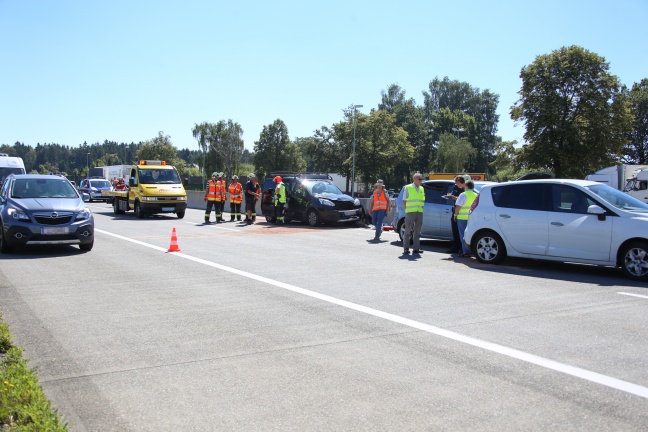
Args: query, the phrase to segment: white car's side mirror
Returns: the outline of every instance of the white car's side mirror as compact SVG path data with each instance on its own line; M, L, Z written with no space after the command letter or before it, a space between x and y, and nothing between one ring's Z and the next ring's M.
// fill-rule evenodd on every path
M607 212L604 209L597 205L592 205L588 207L587 213L590 214L599 215L603 215Z
M591 205L590 207L589 205L587 212L588 214L592 214L598 216L599 221L603 221L606 220L606 210L601 207L597 205Z

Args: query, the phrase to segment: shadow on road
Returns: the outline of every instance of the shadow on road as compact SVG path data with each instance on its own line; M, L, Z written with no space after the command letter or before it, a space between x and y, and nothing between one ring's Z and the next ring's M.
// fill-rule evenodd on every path
M76 245L35 245L31 246L16 246L11 254L0 254L0 261L5 260L27 260L45 258L49 258L66 257L86 254L92 252L82 251Z
M648 289L648 283L627 279L620 269L610 267L582 264L554 262L521 258L507 258L499 265L482 264L474 258L460 258L455 255L449 255L441 260L452 261L473 268L493 273L510 274L534 278L586 283L601 286L622 286ZM450 245L450 241L425 240L421 239L421 249L425 251L444 253ZM402 242L399 240L391 242L391 245L402 248Z

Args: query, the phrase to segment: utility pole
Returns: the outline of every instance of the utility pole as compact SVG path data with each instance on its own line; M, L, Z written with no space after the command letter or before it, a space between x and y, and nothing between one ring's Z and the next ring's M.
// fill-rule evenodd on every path
M356 120L357 108L362 108L364 105L353 105L353 141L352 164L351 188L351 196L353 197L354 192L355 180L355 165L356 143Z

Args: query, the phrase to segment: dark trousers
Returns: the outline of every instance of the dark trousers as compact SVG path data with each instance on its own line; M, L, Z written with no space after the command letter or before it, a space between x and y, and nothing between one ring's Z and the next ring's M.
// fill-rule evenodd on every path
M221 202L216 202L216 213L217 221L222 221L222 217L223 215L225 202L223 201L219 201Z
M218 218L218 209L217 202L213 201L207 201L206 209L205 214L205 222L209 222L212 209L213 208L217 215L217 220Z
M236 204L230 203L230 210L231 220L234 220L236 217L240 222L241 218L241 205L240 203Z
M458 252L462 250L462 249L459 232L457 223L452 214L451 219L451 224L453 237L453 241L451 245L451 251L456 252Z
M277 222L284 222L284 209L285 203L276 203L275 206L275 215Z

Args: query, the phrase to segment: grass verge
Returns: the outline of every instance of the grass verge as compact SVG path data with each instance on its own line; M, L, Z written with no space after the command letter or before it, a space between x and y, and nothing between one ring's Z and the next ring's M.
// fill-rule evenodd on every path
M7 323L3 321L0 312L0 431L50 431L55 432L68 431L67 426L55 411L45 396L34 371L28 367L28 361L22 357L22 348L12 346L10 331Z

